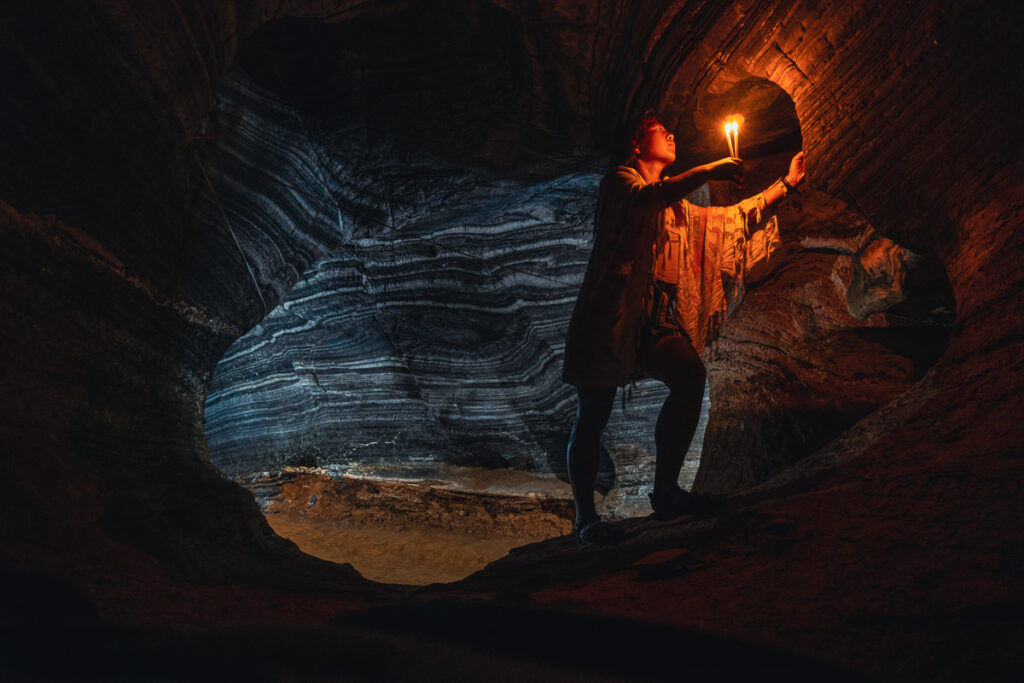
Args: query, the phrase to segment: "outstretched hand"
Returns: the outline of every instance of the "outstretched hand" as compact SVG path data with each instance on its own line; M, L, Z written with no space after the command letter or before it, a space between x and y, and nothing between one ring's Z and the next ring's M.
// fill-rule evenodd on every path
M795 187L801 183L805 177L805 152L801 151L792 158L786 180L791 186Z
M742 185L743 175L743 163L742 159L735 157L727 157L708 164L708 171L710 180L730 180L738 185Z

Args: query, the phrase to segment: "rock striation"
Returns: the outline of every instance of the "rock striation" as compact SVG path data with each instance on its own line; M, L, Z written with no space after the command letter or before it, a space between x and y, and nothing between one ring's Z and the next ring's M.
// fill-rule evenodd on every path
M766 481L821 448L868 415L910 389L941 354L948 341L953 303L944 274L931 260L910 253L878 235L859 212L816 190L806 190L785 200L778 213L784 242L776 256L753 276L743 301L708 356L711 413L704 441L704 456L694 484L697 489L736 493ZM747 164L745 184L761 188L786 171L789 153ZM728 204L743 190L723 185L714 187L713 200ZM908 279L928 282L927 286L906 287Z
M540 549L588 580L558 587L542 562L512 570L472 600L509 599L719 633L834 660L880 677L1019 679L1022 449L1021 403L1024 363L1022 132L1019 5L1002 2L698 0L581 3L502 0L437 4L417 1L284 3L99 1L87 4L8 2L0 12L0 70L8 95L0 105L0 242L3 475L12 484L0 503L3 590L16 624L39 624L39 606L68 598L53 614L88 628L114 623L190 629L258 623L318 623L398 594L361 580L351 569L305 556L266 525L252 496L209 463L203 411L215 366L232 344L267 317L318 261L341 261L344 244L388 242L385 233L355 233L356 215L386 215L385 204L356 181L333 197L343 220L287 186L328 190L318 137L305 137L284 108L275 135L296 143L249 151L236 169L216 151L244 147L210 110L230 70L267 30L290 36L286 53L323 62L301 79L273 57L263 63L319 98L299 103L310 131L352 124L398 138L397 159L441 158L465 177L499 177L524 190L573 174L625 116L653 106L666 112L687 149L715 149L719 134L710 124L735 95L765 122L765 158L799 141L811 159L810 185L882 236L940 265L955 305L934 307L928 295L913 316L894 307L856 319L843 298L854 278L862 232L837 225L844 246L830 251L801 236L803 252L752 290L719 349L732 358L710 402L726 422L751 426L742 438L716 431L712 414L705 457L709 488L738 488L767 474L742 458L766 451L771 470L810 452L719 522L702 523L692 536L671 527L635 535L634 557L692 545L715 572L633 582L620 554L572 553L557 544ZM300 16L319 18L341 43L321 42ZM919 322L943 308L953 325ZM238 225L218 227L219 203ZM52 632L15 628L47 644ZM527 588L548 582L551 591L529 598ZM754 377L770 394L745 393ZM328 87L308 88L320 74Z
M252 290L280 265L281 253L272 246L286 239L330 246L268 315L232 345L218 364L206 400L205 425L211 461L232 478L299 465L379 477L428 477L432 466L451 464L565 474L564 451L575 408L575 392L560 379L565 332L589 253L599 173L586 170L540 182L507 179L455 167L433 156L397 155L395 139L361 130L310 132L296 110L240 72L226 79L209 128L218 134L204 150L203 170L213 180L194 206L204 234L218 236L217 253L237 245L251 271ZM653 452L653 424L666 390L654 381L642 381L615 413L607 433L602 485L608 491L622 478L609 512L625 513L639 505ZM700 451L699 437L694 446L686 486L692 479Z
M217 180L194 206L205 235L220 235L219 251L235 245L245 254L254 285L280 266L280 252L267 246L286 239L330 245L289 293L267 293L284 301L224 353L209 389L206 406L206 430L212 462L232 478L299 465L325 468L339 475L429 478L432 468L447 464L520 469L564 476L564 448L575 405L574 392L559 379L565 330L586 261L599 174L587 171L542 182L503 179L451 165L431 155L397 154L395 139L361 129L310 131L301 113L241 72L227 78L209 126L218 136L205 150L204 172ZM946 334L941 325L913 330L880 315L861 323L845 311L870 305L874 313L906 300L903 249L879 237L858 213L818 192L791 199L783 210L784 251L751 281L746 302L708 356L711 412L707 459L697 484L702 489L736 491L760 483L824 445L864 416L909 388L944 349ZM606 435L602 488L610 494L604 510L613 515L645 514L653 455L653 424L666 390L654 381L644 381L615 414ZM745 189L715 187L714 202L728 205L785 173L786 152L749 164ZM681 484L693 483L704 443L701 423ZM940 268L917 292L945 292ZM860 303L884 284L899 294ZM866 286L867 267L879 271ZM930 344L913 344L933 332Z

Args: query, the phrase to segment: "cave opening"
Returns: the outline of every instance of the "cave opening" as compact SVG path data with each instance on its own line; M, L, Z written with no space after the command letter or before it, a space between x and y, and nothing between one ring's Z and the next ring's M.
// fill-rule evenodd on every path
M1009 3L763 2L453 2L467 31L431 46L430 0L140 3L102 0L90 3L8 3L0 23L0 65L8 91L0 127L4 301L4 521L2 526L7 678L187 678L199 671L287 679L318 676L407 679L456 672L466 680L541 673L664 679L686 669L723 675L742 667L802 677L770 654L784 649L791 664L825 660L864 677L1017 680L1021 671L1022 387L1022 186L1020 7ZM272 530L251 495L211 464L203 415L217 363L250 330L275 323L279 342L304 324L323 262L333 260L376 314L410 321L437 336L458 324L467 346L501 348L489 332L522 331L525 318L460 304L460 316L416 312L408 287L395 300L381 299L381 273L353 267L370 260L431 289L443 279L418 275L429 259L453 281L516 280L555 310L552 283L479 261L486 249L454 232L410 232L402 257L374 259L393 242L368 217L403 228L407 219L461 210L475 185L487 181L492 201L520 191L566 196L511 215L527 234L535 214L553 226L583 193L554 180L583 173L606 128L649 105L669 114L681 136L702 100L772 96L774 84L790 95L808 156L810 188L785 206L783 258L750 287L710 362L711 411L697 488L739 492L715 519L624 520L628 541L612 551L578 547L566 536L519 549L458 584L415 589L367 581L348 566L307 555ZM341 58L315 40L317 31L348 31L353 55L338 79L364 88L321 87L286 62L252 60L221 89L242 45L266 22L293 14L330 17L291 35L294 60L311 50ZM558 267L584 246L531 251L520 269L563 279ZM325 375L301 354L280 361L319 402ZM423 167L453 170L421 196L399 171ZM254 444L273 443L279 412L245 423ZM721 155L724 139L712 112L704 148ZM377 147L329 134L345 130L392 151L385 169ZM272 375L251 375L252 387L289 389ZM379 630L380 618L406 627L416 606L421 616L412 630ZM382 387L412 406L415 384ZM947 291L947 274L957 308L913 287ZM479 604L483 611L438 609L447 600ZM451 53L475 34L474 60ZM448 403L450 424L476 414ZM401 44L414 44L423 63L409 64ZM324 102L307 108L288 87ZM745 151L757 138L745 126L739 139ZM357 306L323 306L354 319Z
M605 159L563 135L528 127L508 106L524 77L501 40L465 37L516 33L498 16L477 17L483 26L467 32L462 14L457 23L440 25L430 46L416 45L403 57L382 57L360 39L383 28L290 19L269 23L244 46L211 108L199 157L204 181L194 203L194 219L246 262L239 287L248 287L254 325L225 351L212 377L205 403L205 431L211 460L226 476L252 491L273 527L314 555L352 563L371 578L409 583L459 579L521 544L565 534L571 527L572 505L563 456L575 406L575 391L560 382L561 354L569 315L589 256L594 204ZM668 390L651 380L640 382L614 414L605 439L598 485L604 514L620 518L644 513L653 457L653 422ZM403 92L425 72L437 80L451 61L459 71L475 63L473 79L425 104ZM297 274L273 243L282 230L324 247L309 269ZM701 446L696 438L680 481L688 489L696 474ZM503 92L481 94L479 82L497 72ZM381 71L406 73L397 89L383 89Z
M484 3L471 11L439 16L362 16L357 21L279 20L266 25L244 45L209 114L198 158L205 181L193 206L195 220L241 255L250 302L254 324L225 351L210 382L204 409L209 458L226 476L251 490L274 529L313 555L352 564L369 578L399 584L457 580L522 544L568 533L573 512L563 456L576 396L559 378L565 329L588 258L597 186L606 162L587 132L534 125L520 103L525 80L514 20ZM745 304L709 357L703 414L679 484L733 494L772 479L911 386L943 350L952 318L942 269L878 235L856 210L822 192L810 191L779 211L788 231L781 257L751 280ZM773 180L802 141L794 101L768 79L745 76L711 83L694 102L664 102L686 151L678 166L719 156L709 135L731 108L745 110L746 188L712 182L690 197L696 203L730 204ZM653 425L667 390L650 380L639 383L606 430L599 484L600 512L615 519L645 515L653 463ZM282 234L317 258L300 273L275 241ZM368 38L403 34L403 21L418 40L412 44ZM774 337L788 333L790 353L779 353ZM922 287L903 288L910 265Z

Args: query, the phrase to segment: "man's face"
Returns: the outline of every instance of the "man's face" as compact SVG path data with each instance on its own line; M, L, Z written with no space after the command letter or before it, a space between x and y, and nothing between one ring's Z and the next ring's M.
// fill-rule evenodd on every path
M660 122L652 120L645 123L645 131L641 140L637 141L636 147L639 151L637 155L641 160L652 162L660 162L666 165L673 163L676 159L674 136Z

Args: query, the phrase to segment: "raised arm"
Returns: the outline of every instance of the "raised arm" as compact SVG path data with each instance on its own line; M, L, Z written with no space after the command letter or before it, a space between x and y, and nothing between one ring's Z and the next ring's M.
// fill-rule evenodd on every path
M618 180L625 195L637 205L660 211L679 201L710 180L730 180L737 183L742 182L743 172L743 162L740 158L729 157L692 168L682 173L646 184L636 172L621 166L618 172ZM765 200L764 208L773 204L790 192L803 182L805 173L804 152L800 152L791 161L789 171L784 178L786 186L781 178L761 193Z
M742 180L743 167L742 160L735 158L725 158L720 160L692 168L679 174L648 183L644 182L641 178L642 171L635 171L621 166L617 174L625 195L638 205L657 211L661 211L676 203L710 180L732 180L737 183Z
M771 216L766 223L761 224L763 211L791 192L805 179L805 155L802 151L792 158L788 173L760 193L729 207L711 207L706 211L716 216L715 220L722 229L717 233L722 240L721 271L732 278L743 277L751 267L770 256L780 240L777 217Z
M761 193L765 200L765 207L770 206L778 201L794 190L799 185L803 182L805 175L805 153L802 151L792 158L788 173L767 188Z
M661 181L663 194L668 205L674 204L679 201L710 180L734 180L738 182L742 177L742 161L734 158L726 158L718 161L695 167L677 175L665 178Z
M742 182L743 172L743 162L740 158L728 157L717 161L695 167L677 175L665 178L660 181L661 193L667 206L681 200L709 180L730 180L737 183ZM770 206L796 188L805 178L805 153L801 151L791 161L789 171L785 176L761 193L765 197L766 206Z

